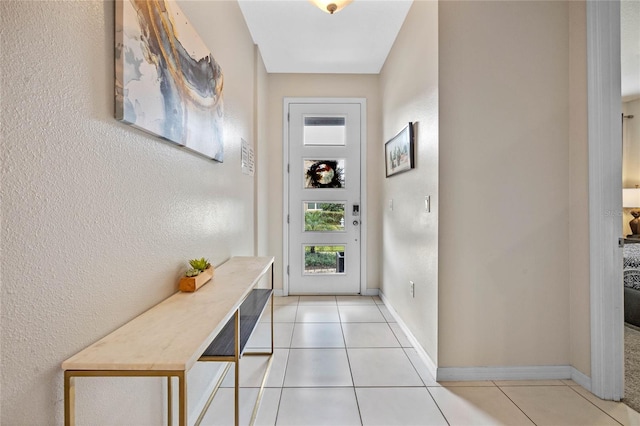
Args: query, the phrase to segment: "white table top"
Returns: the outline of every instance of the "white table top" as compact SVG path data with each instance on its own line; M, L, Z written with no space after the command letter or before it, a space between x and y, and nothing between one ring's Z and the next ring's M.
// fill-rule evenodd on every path
M214 277L196 292L190 293L178 292L62 363L63 370L133 370L168 371L188 371L233 315L244 299L267 271L274 261L274 257L234 257L216 269Z

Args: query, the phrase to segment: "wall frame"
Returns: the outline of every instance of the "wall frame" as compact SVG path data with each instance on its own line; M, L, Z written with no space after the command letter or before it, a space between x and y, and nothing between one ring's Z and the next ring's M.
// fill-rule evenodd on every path
M415 167L414 160L414 132L413 123L409 122L397 135L385 143L385 158L386 178L407 171Z

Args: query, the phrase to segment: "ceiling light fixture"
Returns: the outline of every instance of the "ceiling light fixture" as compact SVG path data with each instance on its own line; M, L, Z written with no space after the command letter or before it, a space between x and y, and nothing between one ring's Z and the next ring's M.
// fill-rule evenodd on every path
M312 3L325 12L333 15L336 11L337 12L341 10L354 0L308 0Z

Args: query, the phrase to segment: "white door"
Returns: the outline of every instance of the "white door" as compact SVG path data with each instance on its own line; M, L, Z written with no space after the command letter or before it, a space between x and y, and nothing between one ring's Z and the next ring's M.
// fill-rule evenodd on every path
M361 145L361 103L332 104L289 103L289 162L288 185L289 196L288 215L288 242L289 294L356 294L360 292L361 175L360 153Z

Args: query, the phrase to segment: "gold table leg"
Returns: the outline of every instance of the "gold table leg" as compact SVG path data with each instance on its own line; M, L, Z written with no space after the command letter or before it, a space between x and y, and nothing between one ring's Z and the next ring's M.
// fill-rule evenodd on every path
M75 380L69 371L64 371L64 395L65 401L64 406L65 422L65 426L70 426L75 425Z
M78 377L166 377L168 381L168 424L172 426L173 420L173 412L172 401L173 397L171 377L177 377L179 381L179 409L178 413L180 426L187 426L187 404L186 381L186 371L162 370L151 371L145 370L64 370L64 418L65 426L75 426L75 379Z
M240 367L239 369L240 357L240 313L239 308L235 314L235 418L234 422L235 426L239 426L240 405L239 396L239 392L240 382L239 375Z
M167 398L168 420L167 422L169 426L173 426L173 406L172 383L172 378L171 376L167 376Z
M178 373L179 389L179 426L187 426L188 422L187 405L187 394L186 373L183 371Z

